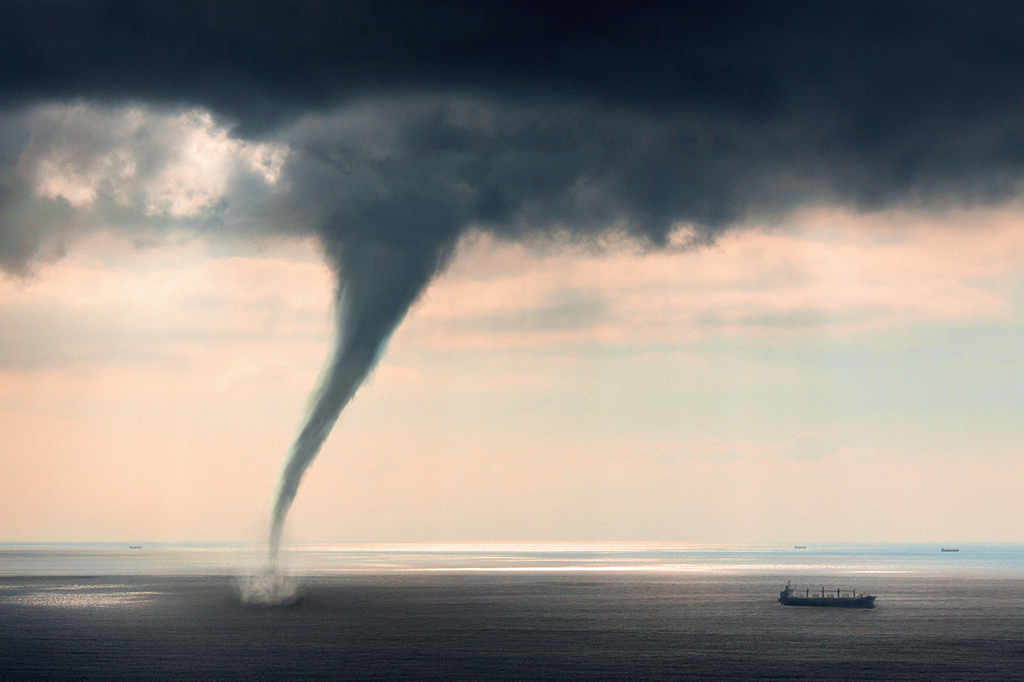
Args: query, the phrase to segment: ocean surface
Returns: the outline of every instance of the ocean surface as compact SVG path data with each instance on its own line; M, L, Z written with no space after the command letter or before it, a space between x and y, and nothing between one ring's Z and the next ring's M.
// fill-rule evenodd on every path
M807 549L764 545L612 544L515 544L321 545L290 548L281 563L292 597L276 607L247 602L242 595L262 568L262 548L253 546L145 544L139 549L107 544L0 544L0 680L815 680L1024 680L1024 545L959 545L959 552L941 552L938 545L809 545ZM782 607L775 600L787 580L798 587L855 590L878 596L875 610Z

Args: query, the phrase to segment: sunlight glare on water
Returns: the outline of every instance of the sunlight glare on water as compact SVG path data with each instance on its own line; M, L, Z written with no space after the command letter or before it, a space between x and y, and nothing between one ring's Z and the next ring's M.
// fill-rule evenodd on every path
M430 571L523 572L635 571L693 573L862 574L958 574L966 572L1018 575L1024 572L1024 544L961 545L959 553L941 552L938 544L813 544L804 549L775 545L734 545L683 543L602 543L514 542L510 543L415 543L391 544L325 543L287 546L280 554L279 565L284 573L291 576ZM264 545L254 544L193 545L162 543L147 544L140 550L112 544L10 544L0 544L0 575L217 575L238 577L242 592L275 594L286 589L287 578L266 573Z

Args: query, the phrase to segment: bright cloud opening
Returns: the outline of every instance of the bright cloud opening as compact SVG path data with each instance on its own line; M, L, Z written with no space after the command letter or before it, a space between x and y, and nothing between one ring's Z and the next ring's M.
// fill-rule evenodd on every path
M76 209L94 203L102 193L123 206L139 205L146 216L195 217L223 197L238 172L251 172L272 185L278 181L288 148L280 144L251 142L230 137L228 128L218 125L209 112L194 109L175 112L163 112L135 107L100 109L84 104L44 106L33 113L35 135L26 149L20 163L41 197L66 199Z

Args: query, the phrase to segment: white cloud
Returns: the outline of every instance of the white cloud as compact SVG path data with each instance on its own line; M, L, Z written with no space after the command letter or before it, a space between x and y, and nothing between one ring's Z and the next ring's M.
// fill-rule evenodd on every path
M102 193L120 205L140 208L146 216L194 217L223 198L236 174L249 171L271 185L278 180L287 151L283 145L242 141L229 137L229 131L215 122L209 113L197 110L163 112L133 107L102 109L83 104L44 106L34 112L34 134L20 160L23 174L30 178L38 195L48 198L62 197L77 209L94 203Z

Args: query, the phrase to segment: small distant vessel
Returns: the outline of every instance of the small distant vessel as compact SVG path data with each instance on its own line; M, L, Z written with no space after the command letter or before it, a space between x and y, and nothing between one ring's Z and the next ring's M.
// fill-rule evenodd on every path
M129 549L140 549L143 547L139 546L129 546Z
M942 549L941 547L941 552L959 552L959 548L947 548L943 547Z
M806 546L794 546L794 549L805 549L808 547Z
M804 596L796 596L795 590L791 586L789 581L785 587L780 593L778 603L788 606L804 606L854 608L874 608L876 597L862 594L858 595L856 590L847 591L837 588L834 595L831 591L827 592L823 586L821 591L812 596L808 587Z

